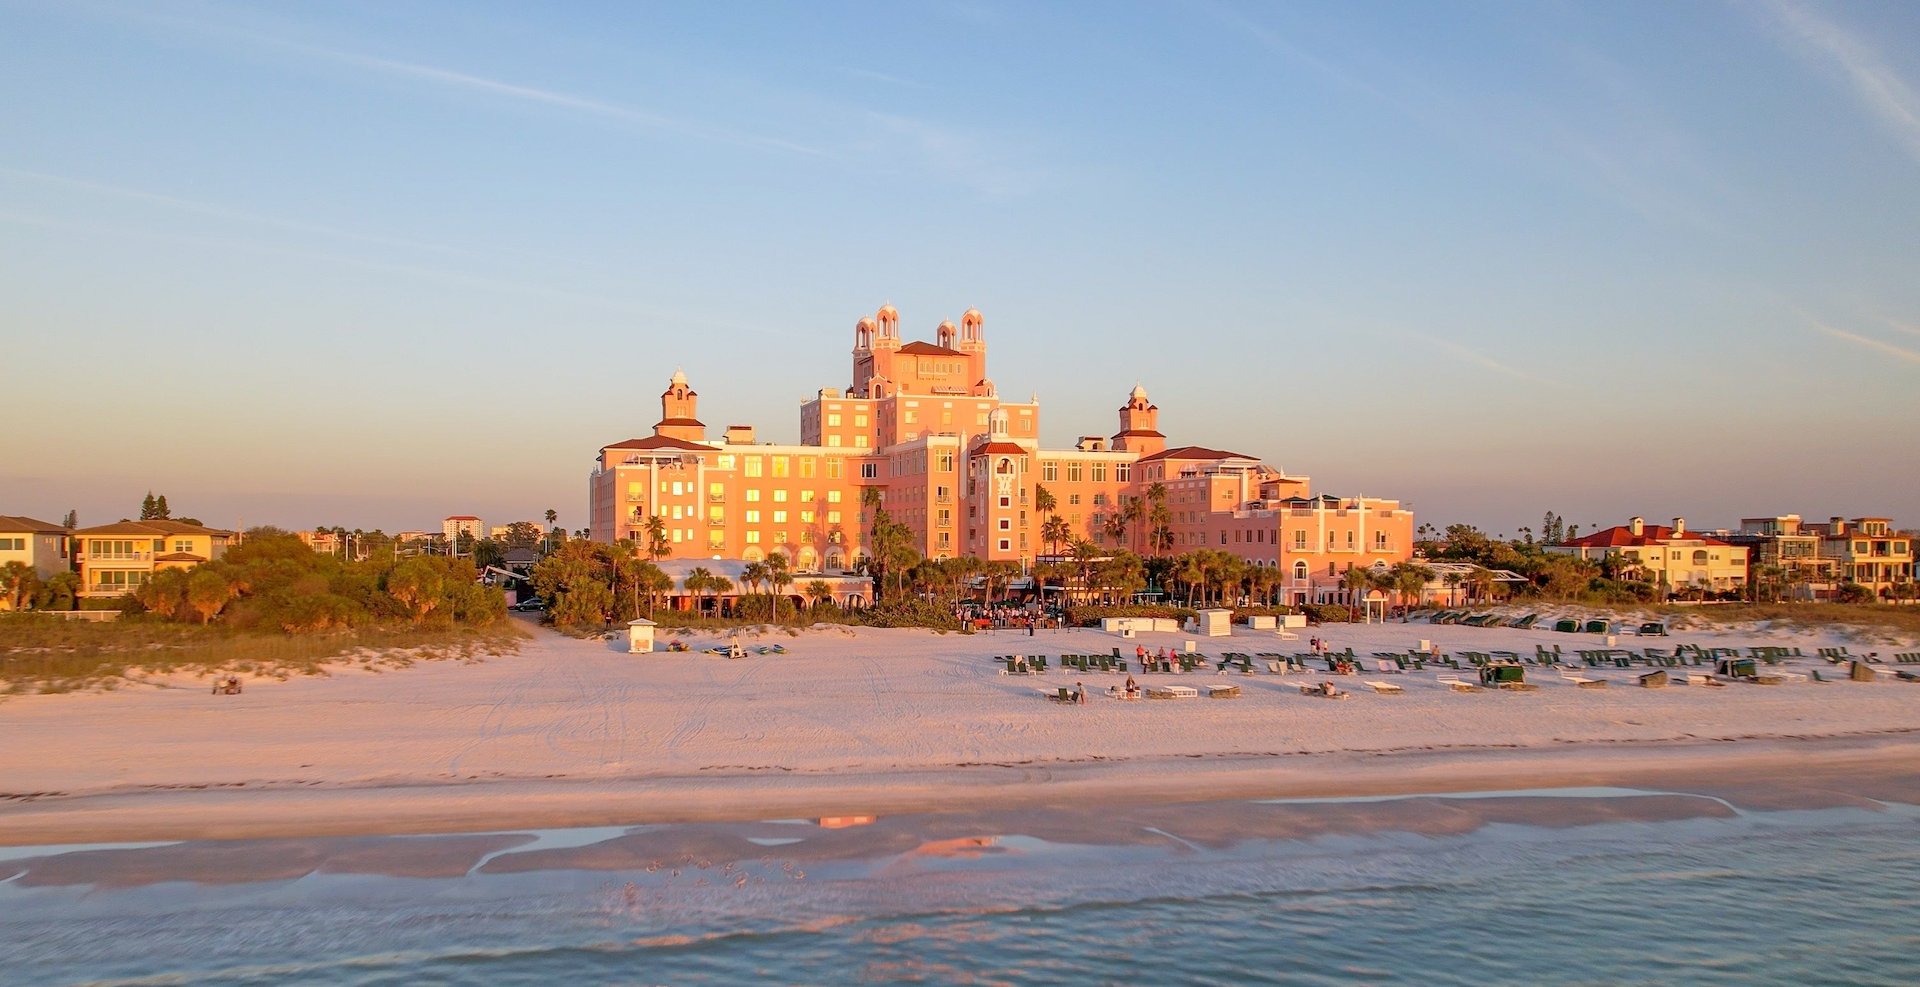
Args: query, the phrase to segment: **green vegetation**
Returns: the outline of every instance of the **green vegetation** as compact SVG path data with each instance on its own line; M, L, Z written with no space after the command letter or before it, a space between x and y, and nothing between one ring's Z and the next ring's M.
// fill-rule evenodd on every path
M284 679L296 674L324 674L327 666L349 660L371 668L400 667L417 660L466 659L515 651L525 632L506 620L486 627L374 625L319 635L292 635L262 630L244 630L217 624L206 626L147 618L131 618L108 622L71 621L39 613L0 614L0 693L57 692L114 687L122 681L156 675L224 672Z
M161 570L133 596L105 602L123 616L111 622L73 622L47 614L6 614L0 630L0 677L8 691L59 690L110 683L133 670L222 669L261 674L317 671L327 661L358 655L363 661L404 662L414 657L467 655L513 647L521 632L504 620L504 598L498 590L480 585L470 562L430 556L395 560L391 554L360 563L312 552L297 538L273 529L256 529L220 559L191 568ZM72 581L63 573L30 588L43 609L71 609ZM18 574L8 572L11 592L20 592Z

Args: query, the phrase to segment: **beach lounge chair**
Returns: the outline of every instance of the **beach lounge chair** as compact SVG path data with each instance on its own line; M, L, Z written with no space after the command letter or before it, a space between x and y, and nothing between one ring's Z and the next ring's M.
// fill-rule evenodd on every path
M1660 622L1647 622L1640 625L1638 631L1641 636L1667 636L1667 629L1665 624Z
M1555 632L1570 633L1577 633L1580 629L1579 621L1568 618L1555 621L1554 628Z
M1604 635L1613 633L1612 622L1601 619L1594 619L1586 622L1583 628L1584 633L1600 634Z
M1570 672L1562 670L1559 677L1578 688L1589 689L1605 689L1608 680L1576 675Z
M1515 619L1509 622L1509 626L1516 629L1531 629L1539 618L1539 614L1529 614Z
M1404 690L1400 685L1378 680L1362 680L1362 684L1367 685L1377 694L1392 695L1404 694Z

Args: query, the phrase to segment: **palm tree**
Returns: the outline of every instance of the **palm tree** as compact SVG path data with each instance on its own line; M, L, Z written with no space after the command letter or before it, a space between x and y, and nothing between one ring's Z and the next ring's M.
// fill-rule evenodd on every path
M1146 494L1149 504L1148 519L1151 525L1148 535L1148 547L1153 553L1160 554L1170 551L1173 545L1173 533L1171 529L1172 514L1168 505L1168 492L1164 483L1156 481L1148 487Z
M648 617L653 616L657 599L660 594L670 591L673 586L673 579L652 562L642 562L639 581L648 598Z
M647 553L650 561L657 561L665 557L671 552L664 517L658 514L652 514L646 519L644 526L647 542Z
M774 594L774 618L777 622L780 618L780 602L785 587L792 584L793 577L788 558L784 553L778 551L769 554L766 564L768 581Z
M719 598L729 593L735 588L733 582L724 576L714 575L708 580L708 588L714 595L716 604L715 609L717 616L720 609L720 602Z
M1036 512L1042 515L1051 515L1057 510L1057 500L1054 494L1043 485L1035 484L1034 505Z
M1099 546L1087 539L1078 539L1070 546L1069 553L1074 561L1080 592L1086 592L1091 585L1094 562L1104 554Z
M1136 536L1143 535L1145 531L1145 523L1149 516L1149 509L1148 504L1142 497L1134 497L1126 500L1123 509L1123 515L1128 526Z
M1403 606L1410 611L1417 606L1428 582L1432 576L1432 572L1425 567L1409 563L1401 563L1391 570L1395 590L1401 597Z
M811 607L816 608L820 605L821 601L830 597L832 592L829 584L823 580L816 579L808 582L805 587L805 595L809 598Z
M1370 585L1370 578L1366 569L1350 566L1344 574L1341 580L1341 584L1347 591L1349 595L1350 616L1357 618L1358 614L1358 607L1361 601L1361 590Z
M1456 570L1447 572L1444 577L1444 581L1449 588L1449 594L1450 606L1458 606L1458 589L1464 580L1463 575Z
M756 593L758 585L769 580L770 570L767 564L761 561L754 561L746 564L742 570L741 579L749 595Z
M1051 547L1051 554L1058 556L1060 550L1060 544L1069 542L1072 538L1071 528L1066 520L1055 513L1048 517L1043 523L1041 529L1042 539Z
M684 590L695 597L695 612L701 611L704 592L710 588L714 577L712 573L704 567L693 567L683 578L682 582Z

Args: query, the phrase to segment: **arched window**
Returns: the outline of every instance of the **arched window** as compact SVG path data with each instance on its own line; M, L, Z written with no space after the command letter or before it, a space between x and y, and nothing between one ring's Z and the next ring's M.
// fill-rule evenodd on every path
M996 468L996 472L1003 475L1013 473L1013 468L1011 460L1004 457L1000 459Z
M1709 553L1704 550L1696 550L1693 554L1693 565L1703 567L1707 565L1709 560Z

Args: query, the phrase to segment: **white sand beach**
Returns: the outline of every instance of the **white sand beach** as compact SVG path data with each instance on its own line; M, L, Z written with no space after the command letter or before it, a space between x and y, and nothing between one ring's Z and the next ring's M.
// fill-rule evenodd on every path
M0 703L0 845L238 837L480 831L520 827L840 815L1077 802L1373 794L1716 780L1757 800L1818 801L1823 771L1884 775L1887 797L1913 794L1901 768L1920 747L1920 683L1791 680L1776 686L1636 688L1637 668L1582 673L1611 680L1608 689L1580 689L1549 671L1529 670L1536 692L1451 692L1432 671L1340 678L1350 702L1302 697L1299 685L1328 675L1136 674L1141 683L1197 686L1201 699L1121 702L1102 694L1125 676L1058 669L1058 655L1196 643L1201 652L1302 652L1306 644L1240 628L1232 639L1144 633L1136 642L1093 630L962 635L910 630L824 628L742 639L748 645L781 643L789 653L732 660L696 653L627 654L624 642L578 641L541 629L516 653L475 663L425 662L397 670L249 682L241 696L211 696L204 679L124 687L110 692L12 697ZM1364 658L1429 639L1446 651L1603 647L1593 635L1396 623L1312 629ZM1621 641L1622 647L1785 645L1807 654L1787 671L1835 670L1813 656L1818 647L1849 645L1855 654L1915 650L1913 643L1756 627ZM1043 676L1003 676L994 654L1049 654L1056 666ZM1045 702L1042 691L1082 681L1091 695L1085 707ZM1239 699L1206 699L1207 685L1240 685ZM1403 694L1375 695L1360 679L1392 680Z

